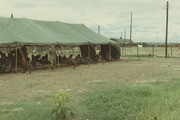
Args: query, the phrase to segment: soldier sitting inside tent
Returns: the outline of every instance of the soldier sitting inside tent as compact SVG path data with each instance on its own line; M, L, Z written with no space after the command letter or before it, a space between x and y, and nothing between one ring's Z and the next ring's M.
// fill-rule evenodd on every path
M15 55L14 51L10 51L8 54L8 60L11 61L11 67L15 67Z
M103 60L101 54L101 53L100 51L98 55L97 53L98 58L98 62L104 61Z
M83 58L83 64L88 64L90 62L90 58L89 57L84 55Z
M0 51L0 58L5 59L6 58L6 54L4 54L4 53Z
M59 63L61 63L62 65L63 61L63 57L61 55L57 56L59 55L56 55L56 62L57 60L57 63L59 58Z
M42 64L40 63L40 59L41 55L35 55L37 56L32 55L32 64L31 62L32 66L36 69L38 69L42 68Z
M65 65L66 64L68 63L68 60L65 55L62 57L62 60Z
M99 56L98 53L97 55L95 51L94 56L94 60L93 58L94 62L98 62L99 60Z
M0 73L6 73L11 72L11 70L9 66L9 61L6 56L5 54L0 51Z
M48 60L48 54L45 55L41 57L43 58L40 58L40 62L42 65L46 64L50 64L50 62Z
M109 61L109 53L107 51L105 55L105 60L108 61Z
M68 58L68 64L71 65L76 65L76 61L73 59L73 55L70 55Z
M75 59L77 63L77 65L83 64L84 62L83 58L79 55L81 54L78 54L75 58Z

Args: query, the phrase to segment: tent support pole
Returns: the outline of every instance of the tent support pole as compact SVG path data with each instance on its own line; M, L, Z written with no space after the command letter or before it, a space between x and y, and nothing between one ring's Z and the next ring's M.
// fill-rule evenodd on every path
M43 49L42 51L42 46L40 46L41 50L41 59L43 56L43 51L42 53Z
M55 66L56 68L57 63L56 58L57 54L56 52L55 58L55 62L54 60Z
M19 48L15 47L16 49L15 53L16 51L15 58L16 58L15 61L15 69L17 73L17 49Z
M59 53L58 55L56 50L57 59L58 67L59 69Z
M21 49L18 43L17 45L23 60L23 65L25 65L29 71L30 75L31 73L31 68L27 62Z
M90 59L90 45L88 45L88 67L89 69Z
M58 69L59 67L59 54L58 56Z
M121 54L120 49L118 50L117 46L113 45L116 50L117 51L120 56Z
M88 45L88 56L90 60L90 45Z
M111 60L111 44L109 47L109 63Z

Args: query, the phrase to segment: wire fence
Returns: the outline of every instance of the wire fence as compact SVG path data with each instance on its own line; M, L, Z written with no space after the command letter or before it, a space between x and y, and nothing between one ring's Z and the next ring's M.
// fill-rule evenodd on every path
M144 56L142 55L146 56L150 56L148 55L159 57L164 57L165 55L165 47L136 47L132 46L134 47L129 47L125 46L127 47L121 47L121 55L124 56ZM180 59L180 47L168 47L168 53L167 53L169 57L179 57Z

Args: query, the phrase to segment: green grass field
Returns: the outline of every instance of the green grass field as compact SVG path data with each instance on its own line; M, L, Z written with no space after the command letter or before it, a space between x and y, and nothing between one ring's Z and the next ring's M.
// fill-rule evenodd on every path
M25 102L27 103L16 103L8 105L1 105L0 108L0 120L49 120L50 118L50 113L51 107L49 103L47 102L39 103L41 104L35 103L29 103Z
M80 102L76 103L70 103L69 107L71 107L75 115L75 119L79 119L86 120L86 119L93 120L153 120L155 116L159 120L178 120L180 117L179 115L180 111L180 90L179 86L180 86L179 78L172 80L168 82L159 82L137 85L131 85L119 86L92 92L94 93L87 93L81 97ZM52 109L49 99L44 100L44 101L36 103L27 103L29 102L16 103L5 105L0 105L0 119L3 120L51 120L50 112Z
M172 82L164 83L156 83L143 85L125 86L119 86L112 88L104 90L101 90L90 94L82 101L84 109L81 114L83 120L86 118L86 119L95 120L153 120L154 117L156 117L160 120L178 120L180 117L179 115L180 111L180 92L179 85L180 87L180 82L174 81L170 81Z

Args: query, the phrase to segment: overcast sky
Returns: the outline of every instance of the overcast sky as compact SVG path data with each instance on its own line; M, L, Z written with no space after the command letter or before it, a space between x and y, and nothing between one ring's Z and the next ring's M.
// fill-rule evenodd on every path
M127 31L127 38L129 38L130 20L130 16L131 10L133 13L133 41L138 42L136 41L155 42L165 42L165 26L166 20L165 22L166 14L166 0L0 0L0 17L10 17L10 13L14 13L14 17L19 18L27 18L39 20L58 21L70 23L82 23L84 24L97 33L97 26L101 24L101 34L109 38L111 37L116 38L121 36L121 32L123 32L123 38L124 36L124 29L128 30ZM169 17L169 42L180 42L180 0L169 0L170 4Z

